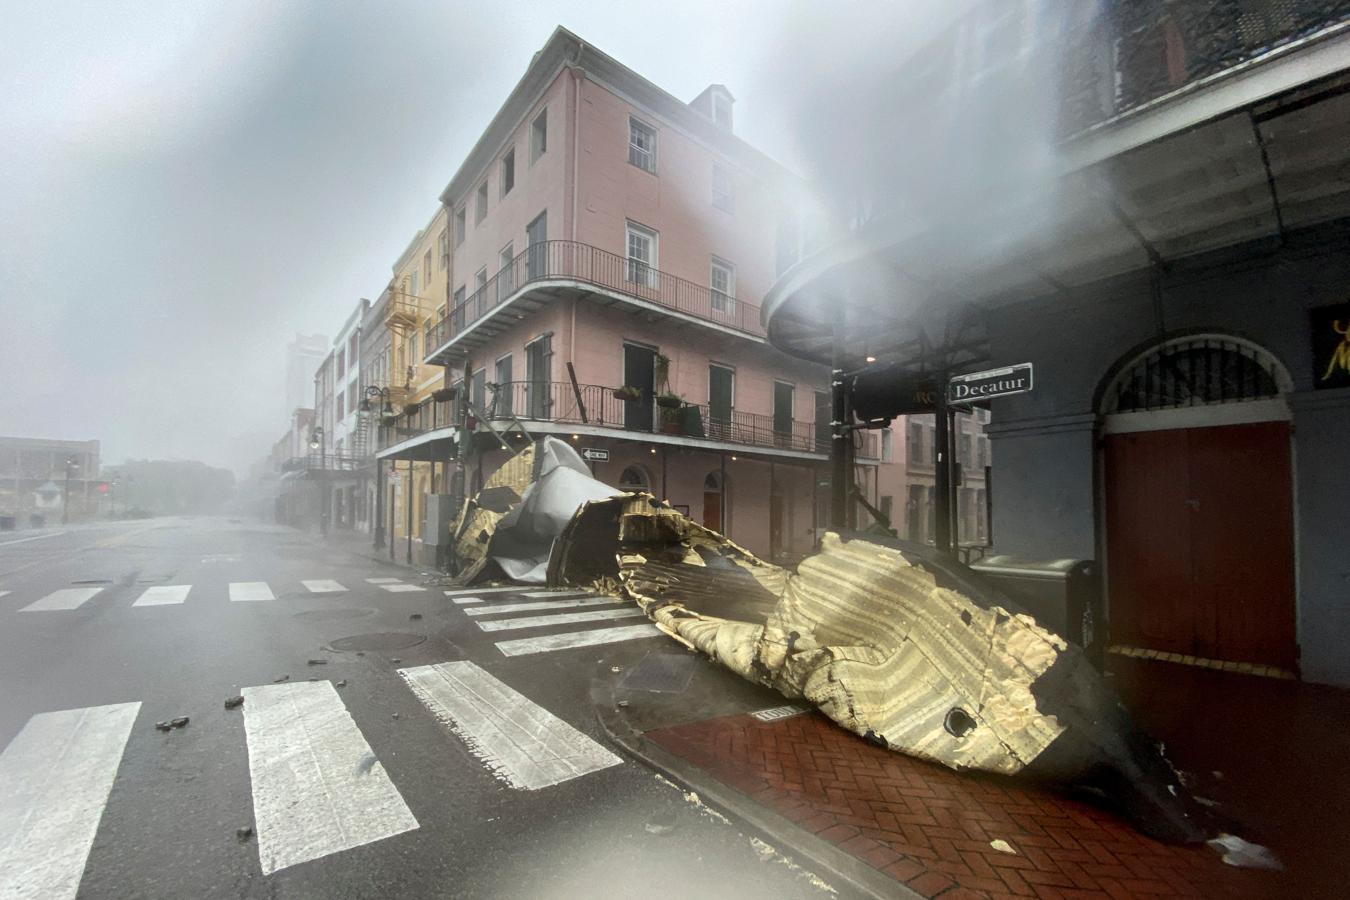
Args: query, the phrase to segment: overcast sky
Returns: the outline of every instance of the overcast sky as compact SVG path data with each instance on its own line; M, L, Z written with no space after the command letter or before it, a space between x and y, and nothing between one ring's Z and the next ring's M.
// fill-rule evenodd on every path
M726 83L737 98L737 131L769 154L804 169L798 136L809 131L795 100L815 67L860 60L861 46L894 48L928 24L919 10L935 3L639 2L392 3L384 2L22 2L4 1L0 19L0 434L102 440L105 463L140 457L196 459L244 472L286 429L283 386L285 344L298 332L334 335L361 296L377 296L394 260L435 209L439 193L552 30L560 24L686 101L712 82Z

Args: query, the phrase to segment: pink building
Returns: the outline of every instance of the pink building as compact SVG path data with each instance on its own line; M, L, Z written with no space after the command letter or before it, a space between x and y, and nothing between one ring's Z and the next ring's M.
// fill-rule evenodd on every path
M790 559L809 552L829 506L829 370L791 358L769 346L760 319L759 298L801 251L801 186L793 175L733 134L733 96L716 84L686 104L560 27L544 46L442 194L450 230L450 269L445 314L426 328L426 361L446 367L446 386L460 388L453 401L428 400L422 413L386 438L382 459L444 462L454 456L454 404L468 400L479 432L463 488L471 493L506 455L482 420L501 430L518 422L533 436L555 434L595 452L594 474L606 482L648 490L769 559ZM877 434L858 435L857 482L869 500L878 501L880 457Z

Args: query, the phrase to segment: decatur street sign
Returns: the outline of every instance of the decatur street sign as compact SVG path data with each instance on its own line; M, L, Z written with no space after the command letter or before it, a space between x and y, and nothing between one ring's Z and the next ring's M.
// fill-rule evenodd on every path
M1033 368L1031 362L1002 368L952 377L948 383L947 396L948 403L970 403L993 398L1031 391L1033 387Z

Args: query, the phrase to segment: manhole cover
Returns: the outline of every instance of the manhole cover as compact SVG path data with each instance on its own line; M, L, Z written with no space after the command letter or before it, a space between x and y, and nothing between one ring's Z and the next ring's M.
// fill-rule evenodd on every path
M399 650L414 646L425 641L425 636L408 633L375 633L346 637L330 642L329 649L336 652L358 651L376 651Z
M680 655L665 653L649 652L636 667L631 670L621 683L622 687L629 690L666 693L681 693L687 689L698 662L697 656L689 655Z
M377 610L366 608L339 608L337 609L322 609L296 613L294 617L314 621L337 621L364 618L373 616Z

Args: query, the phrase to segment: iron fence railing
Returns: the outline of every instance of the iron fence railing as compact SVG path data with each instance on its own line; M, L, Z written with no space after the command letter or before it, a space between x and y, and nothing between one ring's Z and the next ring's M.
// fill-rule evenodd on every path
M526 423L537 421L579 425L583 424L625 432L662 433L742 445L825 454L829 452L829 432L806 420L776 421L773 416L736 410L712 410L708 404L683 403L673 408L662 408L651 393L628 398L618 388L588 384L574 386L569 382L521 382L487 385L486 396L475 402L487 418L499 422L514 418ZM457 399L438 402L428 397L411 411L381 421L379 446L384 449L397 443L454 424ZM863 432L857 441L857 457L877 459L875 434Z
M682 313L756 336L764 336L759 306L651 267L643 263L584 243L556 240L536 243L517 255L482 286L427 330L427 357L434 357L446 344L527 285L544 280L567 279L605 288Z
M1061 133L1068 135L1144 105L1171 92L1230 69L1270 51L1350 20L1350 0L1197 0L1181 3L1160 3L1155 0L1118 0L1095 7L1096 13L1075 18L1063 36L1059 119Z
M371 457L347 453L325 452L316 450L307 455L289 458L282 466L283 471L355 471L371 463Z

